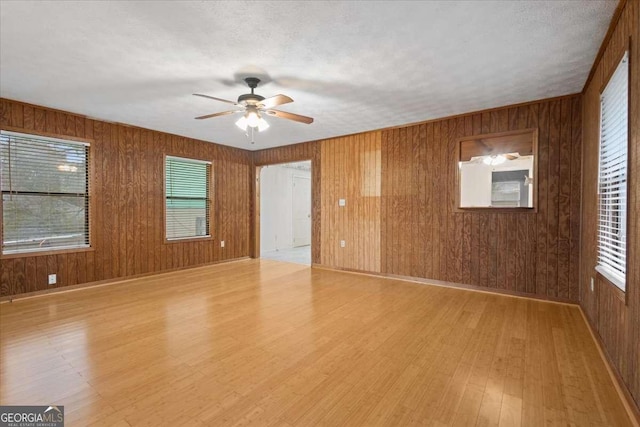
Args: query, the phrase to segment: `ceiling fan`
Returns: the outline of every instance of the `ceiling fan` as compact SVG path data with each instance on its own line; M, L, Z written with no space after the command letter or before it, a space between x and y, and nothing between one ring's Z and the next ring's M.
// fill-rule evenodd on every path
M250 127L252 131L257 128L259 132L269 128L268 122L263 117L264 114L307 124L314 122L313 118L291 113L273 109L273 107L293 102L293 99L285 95L280 94L267 98L254 93L254 89L258 86L260 79L253 77L248 77L244 79L251 90L251 93L240 95L237 101L232 101L202 94L193 94L193 95L210 99L234 105L239 109L225 111L201 116L194 118L199 120L239 113L245 113L236 123L239 128L247 132Z

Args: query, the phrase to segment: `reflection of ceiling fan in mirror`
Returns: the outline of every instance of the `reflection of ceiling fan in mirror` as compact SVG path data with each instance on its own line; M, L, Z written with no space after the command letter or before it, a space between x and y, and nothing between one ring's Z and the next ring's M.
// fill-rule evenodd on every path
M515 160L521 157L519 153L504 153L502 154L492 155L488 155L472 157L470 161L473 163L479 163L481 162L487 165L494 166L501 164L508 160Z
M240 95L237 101L232 101L202 94L193 94L197 96L210 99L234 105L238 109L219 112L194 118L199 120L239 113L245 113L235 124L243 130L254 130L263 131L269 127L268 122L264 119L264 115L267 115L290 120L302 123L309 124L313 122L313 118L291 113L273 109L274 107L293 102L293 99L285 95L280 94L267 98L254 93L254 89L258 86L260 79L253 77L248 77L244 79L251 90L251 93Z

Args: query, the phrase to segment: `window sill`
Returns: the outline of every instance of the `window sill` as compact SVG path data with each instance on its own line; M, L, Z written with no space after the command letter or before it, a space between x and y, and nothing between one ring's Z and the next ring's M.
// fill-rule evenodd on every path
M5 254L0 255L0 259L24 258L29 257L34 257L55 255L59 255L75 253L91 252L96 250L92 247L84 247L82 248L56 249L48 250L15 253Z
M610 272L607 268L597 265L595 268L596 272L606 281L617 288L618 290L624 294L626 289L625 285L625 281L616 275Z
M165 237L164 244L169 244L182 243L191 242L210 241L214 240L213 236L209 235L206 236L196 237L177 238L173 239L166 239Z
M455 207L453 211L457 213L507 213L514 214L512 213L527 214L537 214L537 207L533 207Z

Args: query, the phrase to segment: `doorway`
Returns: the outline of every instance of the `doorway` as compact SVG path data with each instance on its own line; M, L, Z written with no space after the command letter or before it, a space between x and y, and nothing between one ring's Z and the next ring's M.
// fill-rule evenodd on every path
M260 257L270 259L307 265L311 265L311 213L312 197L311 160L291 163L264 166L260 168Z

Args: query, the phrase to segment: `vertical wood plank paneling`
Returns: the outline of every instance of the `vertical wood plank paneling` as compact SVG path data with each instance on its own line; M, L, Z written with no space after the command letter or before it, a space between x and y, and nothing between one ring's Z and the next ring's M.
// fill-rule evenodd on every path
M116 223L116 227L118 239L118 245L113 248L113 255L117 261L114 266L118 268L114 272L114 277L126 277L128 268L131 262L131 249L130 244L133 240L132 236L133 230L127 226L129 225L128 218L132 216L129 210L130 204L132 197L130 190L131 186L129 182L130 176L130 166L129 166L131 151L128 147L129 139L127 135L131 130L125 127L117 127L112 134L112 145L117 148L117 164L116 169L118 173L116 188L118 196L115 201L119 214Z
M412 153L412 149L407 137L408 128L398 129L399 137L399 148L400 152L399 161L403 166L400 172L399 192L398 200L398 210L396 211L399 216L398 221L399 226L397 234L398 240L398 271L403 275L410 275L411 270L410 261L413 248L411 239L412 227L402 226L400 224L411 224L412 189L411 180L413 168Z
M558 243L559 205L559 171L560 153L561 109L561 101L551 101L550 110L549 145L548 158L548 195L547 216L548 220L547 235L547 295L555 297L558 296Z
M388 191L387 200L388 201L387 208L386 217L394 215L398 208L397 204L398 182L399 175L395 172L399 169L397 130L391 130L388 132L389 136L383 155L388 155L387 169L382 177L388 177L389 183L387 187ZM387 244L389 249L387 252L387 266L385 272L397 271L397 222L393 221L389 221L387 225Z
M569 254L569 299L574 300L579 298L578 286L573 285L579 282L579 259L580 207L581 161L581 141L582 137L581 124L578 118L581 117L582 111L581 98L572 99L571 111L572 121L571 135L570 176L569 190L570 198L570 211Z
M46 112L44 109L36 107L34 113L34 126L33 130L44 132L46 129ZM24 129L28 129L30 128L26 128Z
M35 125L35 114L34 107L30 105L24 105L23 108L23 127L29 129L33 129ZM84 136L84 133L79 134L83 136Z
M155 185L153 191L154 196L153 201L153 206L154 212L163 212L165 203L164 194L163 172L164 168L163 148L165 145L166 135L155 133L153 139L153 160L153 177ZM167 245L163 244L164 238L164 218L160 215L155 214L154 217L154 247L156 248L154 256L154 270L159 271L165 269L167 253ZM214 229L214 234L218 231ZM216 166L214 165L214 171Z
M578 298L577 283L569 280L571 269L577 269L577 256L570 256L571 231L559 236L559 228L578 229L579 223L571 213L581 199L573 194L581 165L573 158L574 146L579 147L581 117L573 111L581 104L579 96L510 107L402 128L384 130L378 133L381 143L380 167L381 189L376 217L379 227L359 228L355 223L364 221L370 211L352 193L368 194L362 179L365 175L361 157L370 147L376 132L309 143L317 146L324 166L318 170L323 195L320 199L322 241L321 264L370 271L371 250L380 258L380 272L452 281L574 300ZM456 189L453 185L456 170L453 155L456 140L461 136L527 128L539 128L538 185L538 212L525 214L468 212L460 214L453 212ZM277 163L303 158L307 150L305 143L289 149L280 148L253 153L256 164ZM349 194L346 210L337 208L337 199ZM339 247L340 236L345 236L354 244L343 249ZM561 261L557 260L559 251L568 255ZM369 244L376 241L377 232L380 245ZM558 287L558 278L562 284L562 291Z
M526 292L526 269L525 265L526 259L526 243L528 239L527 232L527 226L526 221L530 215L512 215L511 218L513 222L513 233L515 236L515 249L512 255L515 268L515 282L514 290L521 292ZM517 129L527 128L530 106L520 106L515 109L515 116L513 121Z
M579 174L571 164L572 195L577 181L581 181L581 200L571 200L572 216L580 209L574 205L581 203L581 226L570 230L570 260L580 254L579 289L580 303L591 323L595 326L611 362L625 383L636 404L640 403L640 216L634 213L640 212L640 76L637 69L640 62L640 6L637 1L626 1L618 22L613 22L613 34L604 46L604 54L594 68L593 77L585 88L582 102L572 104L572 111L581 110L583 119L582 127L571 128L572 151L582 152L582 167ZM605 82L605 78L611 74L623 52L628 46L631 37L630 50L629 131L629 172L628 211L630 215L627 233L627 293L622 293L613 285L598 275L594 268L597 261L597 197L600 107L600 90ZM570 280L575 280L575 271L570 269ZM590 281L595 278L595 289L591 291Z
M488 250L489 244L489 221L492 214L484 213L479 213L477 233L475 237L478 241L478 253L479 259L477 284L479 286L488 287L488 277L489 265L490 263ZM493 123L497 121L494 112L488 112L481 114L481 133L493 133Z
M58 255L52 255L56 262L57 268L53 270L57 273L57 280L56 287L60 287L67 286L69 281L68 278L68 273L67 268L68 264L67 262L68 256L65 254ZM18 294L21 292L17 292Z
M443 192L440 183L440 179L442 176L440 168L440 150L442 143L441 138L442 122L439 121L434 123L433 146L432 156L429 160L432 164L431 189L432 195L432 199L434 203L432 210L432 250L431 255L433 256L431 277L441 277L440 267L441 239L440 241L441 225L441 216L439 207L442 206L442 198ZM389 220L391 216L384 219Z
M24 127L23 104L12 104L9 109L10 113L10 125L17 128L21 128Z
M425 171L425 176L426 182L424 186L425 222L425 239L423 242L425 249L425 260L424 277L435 277L434 268L434 252L435 252L433 223L435 219L433 209L435 205L434 192L434 180L436 176L434 172L434 148L436 145L434 124L429 122L426 126ZM388 180L384 179L382 185ZM383 224L390 222L385 220Z
M37 290L36 285L35 278L37 277L37 273L36 258L34 257L29 257L24 259L25 263L25 268L24 272L25 278L25 292L32 292Z
M513 108L505 108L402 128L384 130L378 133L381 142L379 211L374 215L380 227L361 228L353 225L368 216L369 211L352 193L367 194L367 185L362 191L363 164L361 159L375 137L375 132L309 143L317 146L322 162L318 178L323 193L320 198L322 246L321 264L374 272L370 265L371 252L378 254L380 272L445 280L553 297L559 295L558 230L561 223L575 229L578 225L571 213L572 203L581 199L572 194L574 172L580 177L580 165L572 157L574 144L580 144L580 133L573 130L581 127L581 117L572 113L581 96L568 98L543 101ZM520 129L539 128L538 212L525 214L468 212L461 214L453 212L455 191L453 175L456 171L453 151L455 142L460 136ZM253 153L256 164L278 163L302 158L307 149L301 144L292 148L279 148ZM575 301L578 294L576 283L566 280L562 295ZM561 176L571 184L562 188L563 196L568 194L570 203L560 203ZM574 255L560 265L568 273L577 261ZM339 197L347 197L347 210L336 207ZM348 236L347 248L339 248L340 236Z
M538 194L537 192L538 211L536 215L537 238L536 245L536 268L537 272L536 279L536 290L543 295L547 295L547 279L548 273L547 264L547 257L548 209L548 198L549 140L550 110L550 103L542 103L539 108L538 115L539 130L538 143Z
M0 295L5 296L14 295L15 293L13 286L12 260L3 260L0 264Z
M461 283L467 284L471 283L471 264L472 242L471 236L472 220L473 217L471 213L464 213L463 216L462 255L462 278ZM465 121L463 135L473 135L473 116L465 116L464 123ZM497 255L496 259L492 262L493 266L492 273L495 281L493 286L497 286ZM498 250L497 245L497 239L494 238L496 254ZM497 234L497 230L495 227L492 232ZM459 188L454 191L458 192Z
M480 247L479 240L481 214L473 213L469 213L471 226L471 229L469 238L471 242L470 267L470 279L468 284L479 285L480 281ZM478 135L483 133L482 128L482 114L474 114L471 118L472 125L471 130L471 135ZM498 274L500 274L500 257L498 257Z
M102 136L102 128L101 123L86 119L85 128L85 137L94 139L95 143L90 148L90 196L92 197L90 223L91 242L95 247L95 251L87 256L87 270L86 279L88 283L97 280L96 277L103 277L103 259L106 252L106 247L102 228L106 226L103 219L104 209L104 200L106 195L104 189L104 171L102 162L104 146ZM38 283L45 283L39 280ZM98 228L98 224L103 225Z
M47 132L58 135L91 139L90 153L91 169L90 191L91 199L91 235L92 251L51 255L37 255L0 260L0 296L16 295L22 293L49 289L46 276L55 272L58 276L56 287L60 287L165 270L174 266L187 266L222 260L222 254L208 257L203 256L205 245L200 242L165 244L163 233L163 154L173 152L174 138L163 133L89 119L76 115L1 99L0 104L0 126L10 126L25 131ZM247 152L200 141L175 137L175 147L184 157L205 158L231 175L219 191L225 203L219 203L216 208L221 218L231 218L226 233L232 237L229 243L232 255L238 257L249 255L249 203L248 178L252 157ZM171 256L167 257L167 247L172 247ZM226 164L231 162L236 164L230 168ZM174 251L180 258L173 259ZM217 243L210 240L212 247Z
M0 264L0 295L4 296L11 295L15 294L12 284L13 279L12 264L11 260L3 260Z
M135 214L137 201L135 192L136 184L134 181L135 169L135 153L134 138L135 130L131 128L125 128L123 133L120 137L124 139L121 143L124 148L124 158L121 164L121 170L124 172L121 180L121 187L125 194L124 203L125 218L121 225L123 231L126 230L125 246L126 256L121 266L122 267L120 275L129 276L135 274L135 261L137 257L136 248L136 243L137 235Z
M314 163L314 199L321 201L313 206L314 251L319 262L350 268L409 275L547 294L548 277L556 276L555 289L559 273L545 271L528 285L530 267L526 261L533 251L537 272L540 261L558 261L546 248L555 236L546 229L547 223L559 222L560 203L557 196L551 201L556 209L550 213L545 204L549 197L545 189L555 166L549 164L548 146L550 102L541 102L534 107L514 109L512 118L507 109L397 129L244 154L240 151L158 133L98 122L91 125L96 165L95 184L100 193L98 203L101 214L94 218L101 223L96 251L75 265L93 266L95 280L154 271L247 255L249 250L249 212L251 201L246 199L252 159L256 164L312 159ZM464 134L499 131L512 126L531 126L532 114L540 128L539 212L533 221L514 215L466 213L453 215L453 140ZM214 163L215 212L213 221L215 242L205 245L196 243L164 244L162 211L162 155L169 152L198 157L206 154ZM75 119L56 124L60 114L34 108L33 113L8 115L10 120L76 133L82 128ZM555 154L559 154L563 118L555 106L554 115ZM335 208L340 193L349 193L351 211ZM577 127L570 107L569 148L581 138L572 131ZM347 258L340 257L339 234L348 236ZM368 179L374 179L380 188L370 196ZM530 241L531 233L537 236L533 248L519 241ZM138 163L147 164L140 173L132 165ZM217 242L227 240L228 247L221 251ZM361 157L369 150L375 151L375 156ZM569 296L578 294L568 285ZM364 171L373 167L376 171L371 175ZM557 250L557 225L554 246ZM569 177L574 177L571 165ZM362 222L373 226L361 227Z
M527 215L527 232L525 258L526 293L536 293L537 265L537 219L538 215ZM539 129L539 116L540 104L534 104L529 107L529 112L526 127L529 128ZM578 121L577 126L580 126L579 116L573 116L573 119ZM576 269L580 259L575 259ZM578 154L578 172L580 167L579 158ZM572 224L579 224L579 221L573 221ZM574 300L577 300L577 295L574 295ZM577 218L576 215L571 218Z
M569 273L570 249L569 245L571 222L570 192L571 188L571 130L572 126L571 119L571 99L564 99L561 104L561 125L559 155L559 166L558 211L559 215L558 220L558 296L565 298L569 298Z
M140 165L143 170L141 180L141 194L144 199L141 205L140 219L143 223L141 239L141 243L143 256L143 262L142 271L145 273L154 271L153 263L154 259L152 239L152 223L153 219L152 204L152 185L153 159L151 154L152 134L150 131L144 131L142 135L141 148L142 152Z
M77 284L77 258L78 254L74 253L70 253L63 257L65 265L64 269L65 271L63 286L73 285Z
M423 217L423 213L425 209L423 193L423 188L425 187L424 166L425 161L423 141L421 139L421 133L425 126L413 126L411 136L411 144L412 158L416 160L412 170L411 189L414 199L411 208L411 218L412 240L411 245L413 249L411 253L411 270L410 275L416 277L424 277L424 262L425 252L423 242L425 238L425 233L424 229L426 225Z
M446 151L445 164L446 172L444 176L446 177L447 198L446 205L447 231L446 260L445 274L446 280L459 283L460 279L458 275L459 270L457 266L460 256L458 248L460 240L459 235L459 230L456 229L459 214L454 213L455 203L455 173L454 166L456 165L455 158L455 142L458 136L458 119L451 119L449 122L449 130L446 147L444 147Z
M98 230L102 233L106 252L103 259L104 265L103 277L107 279L118 277L119 271L120 254L121 252L119 244L120 240L119 225L121 213L117 198L120 190L118 184L118 155L119 151L117 142L118 137L116 128L107 124L103 124L103 137L104 153L113 153L113 155L104 155L103 160L103 169L105 172L103 185L105 201L104 205L103 218L104 227L97 226ZM122 248L124 251L125 247L123 244ZM109 192L108 189L114 189Z
M25 258L17 258L12 260L13 268L12 267L13 286L12 286L15 293L17 294L26 292L26 280L25 273L26 267Z
M439 262L439 277L446 277L447 238L448 228L447 203L449 195L447 185L447 158L449 135L449 120L442 120L440 131L440 142L438 147L439 155L437 162L439 170L438 172L439 192L439 204L438 213L440 229Z
M132 141L132 175L131 179L133 183L132 219L133 235L133 267L129 274L130 275L142 274L142 258L145 253L143 249L143 244L145 240L143 232L142 205L147 201L143 199L145 193L141 190L142 182L145 172L142 154L141 138L144 130L138 129L134 129Z
M81 252L76 254L76 265L75 269L76 273L76 283L87 283L87 277L86 252ZM38 289L33 289L36 290Z
M39 290L39 284L46 283L48 282L48 274L49 274L47 262L47 257L42 256L40 257L33 257L36 261L36 275L32 281L32 285L35 290Z

